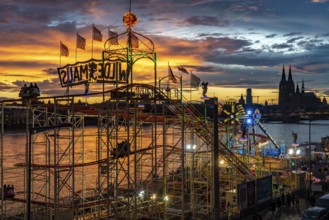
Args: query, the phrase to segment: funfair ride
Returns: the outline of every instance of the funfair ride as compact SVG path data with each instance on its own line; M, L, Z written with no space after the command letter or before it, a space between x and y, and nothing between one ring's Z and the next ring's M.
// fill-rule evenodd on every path
M225 192L237 189L237 184L266 175L266 172L256 172L255 159L245 160L228 145L227 129L223 129L224 125L218 125L218 114L221 110L215 97L204 103L204 109L212 111L212 116L208 117L182 96L182 77L174 76L177 82L170 81L168 76L158 80L157 71L157 58L152 40L131 29L137 22L137 16L131 12L126 12L123 20L128 29L123 33L114 35L106 41L101 61L91 60L57 68L62 87L70 87L88 83L99 83L102 87L102 92L88 94L89 97L102 97L103 103L93 105L78 105L77 100L86 94L80 94L51 97L39 97L35 94L25 96L21 99L1 101L1 164L1 187L15 180L15 197L5 198L3 187L1 195L1 219L168 219L186 218L203 219L210 216L214 218L227 212ZM4 140L7 133L5 127L7 109L23 109L25 117L26 133L25 158L12 164L7 159L4 152L10 148ZM154 83L149 84L136 83L134 68L139 65L139 61L148 62L153 66ZM86 133L85 118L95 118L98 123L94 133ZM250 138L250 145L268 141L264 136L255 136L253 144ZM97 71L97 66L101 66L102 71ZM21 101L22 105L13 104Z

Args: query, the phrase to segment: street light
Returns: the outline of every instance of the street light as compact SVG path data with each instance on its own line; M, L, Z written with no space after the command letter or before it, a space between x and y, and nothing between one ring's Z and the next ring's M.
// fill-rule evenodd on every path
M312 171L311 160L311 121L312 121L310 117L309 120L309 145L308 143L309 147L309 189L311 190L312 183L311 176Z
M71 127L73 125L70 123L63 123L61 124L52 126L40 127L30 127L29 130L29 135L28 154L28 169L27 188L27 210L28 218L26 219L30 220L32 219L31 214L31 184L32 168L31 170L32 164L32 134L35 134L43 132L49 130L57 128L67 127Z

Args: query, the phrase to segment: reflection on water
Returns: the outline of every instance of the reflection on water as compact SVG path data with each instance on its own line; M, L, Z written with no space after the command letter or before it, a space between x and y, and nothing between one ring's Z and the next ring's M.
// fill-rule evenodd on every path
M274 139L278 143L285 142L286 146L290 146L293 140L292 131L298 134L298 143L308 142L309 138L309 121L303 121L298 124L267 123L263 123L264 126ZM15 132L7 133L4 137L4 161L5 167L13 167L15 163L25 162L26 135L25 132L19 131L21 132ZM84 138L84 158L85 162L88 162L97 160L96 155L96 147L97 127L85 127ZM329 121L311 121L311 142L320 142L322 137L329 135ZM256 127L256 133L264 134L260 129ZM45 152L34 152L37 158L38 154L42 154Z
M267 123L263 123L264 126L274 139L277 142L285 141L287 146L291 145L293 140L292 131L298 134L298 143L308 142L309 138L309 121L303 121L298 124ZM13 132L7 133L4 137L4 160L7 167L11 167L16 163L25 161L26 136L25 132L19 131L21 132ZM84 134L84 146L85 162L93 161L97 159L96 156L96 147L97 127L86 127ZM329 121L323 121L312 121L310 126L311 130L311 142L320 142L322 137L329 136ZM256 133L264 134L260 129L256 127ZM38 152L35 152L35 155L38 155Z
M4 137L4 167L7 168L5 172L6 173L4 182L7 184L13 184L23 190L24 186L24 167L19 168L15 168L15 163L25 163L26 137L25 132L8 132ZM302 123L296 124L268 123L263 123L264 126L274 139L279 145L283 140L287 146L291 146L293 140L292 131L298 134L298 143L308 142L309 138L309 121L302 121ZM80 157L79 162L89 162L97 160L96 150L97 132L97 127L86 127L84 132L85 136L78 141L84 141L84 149L83 153L80 146L77 144L75 149L76 157ZM329 135L329 121L311 121L311 142L320 142L322 137ZM96 174L95 169L98 169L97 165L86 167L85 168L86 175L89 175L89 183L86 184L94 187L96 179ZM41 148L34 152L35 158L34 163L45 164L45 149ZM256 133L264 134L260 129L256 127ZM81 185L81 181L78 181ZM82 187L80 186L76 188Z

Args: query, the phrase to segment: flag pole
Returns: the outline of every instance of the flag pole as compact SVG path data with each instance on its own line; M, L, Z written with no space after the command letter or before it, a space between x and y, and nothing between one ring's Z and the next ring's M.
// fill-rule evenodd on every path
M169 89L169 61L168 63L168 67L167 72L168 70L167 75L167 89Z
M192 69L190 72L190 102L191 100L192 86Z
M77 31L76 42L75 55L75 62L77 62L77 52L78 38L78 33Z
M61 49L62 51L61 44L61 40L60 43L60 47L59 60L59 67L61 67L61 56L62 53Z
M129 12L131 12L131 0L130 0L129 5Z
M170 94L169 83L170 77L169 76L170 72L169 74L170 69L169 71L170 64L169 66L169 60L168 63L168 67L167 72L168 70L167 75L167 86L166 90L167 94L166 94L170 99Z
M91 53L92 51L91 58L93 58L93 48L94 34L94 23L92 26L92 49Z

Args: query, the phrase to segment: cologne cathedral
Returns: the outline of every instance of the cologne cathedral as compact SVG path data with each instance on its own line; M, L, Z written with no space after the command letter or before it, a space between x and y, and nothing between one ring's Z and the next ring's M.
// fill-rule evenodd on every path
M291 66L289 66L288 80L286 77L285 68L283 65L281 80L279 86L279 106L282 111L290 112L293 111L313 111L326 102L325 97L323 101L314 94L314 92L305 92L304 81L302 81L300 89L298 82L295 86L295 84L292 77Z

